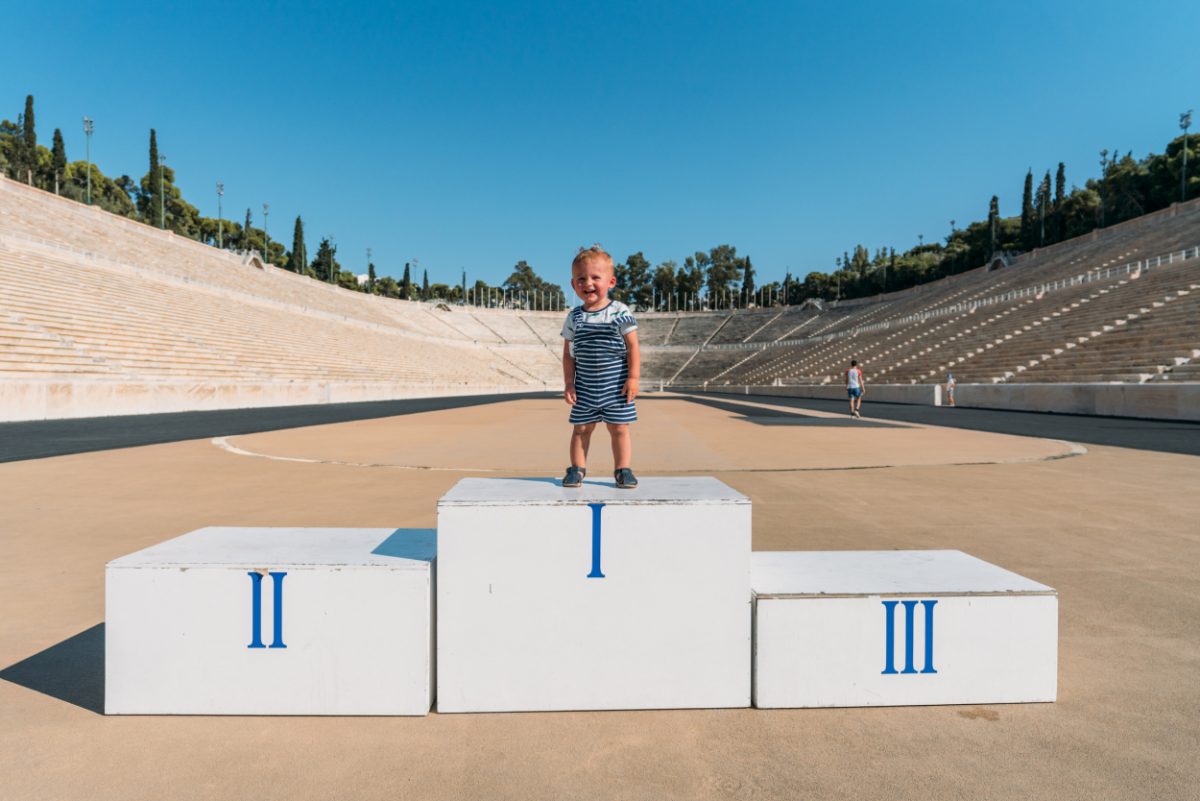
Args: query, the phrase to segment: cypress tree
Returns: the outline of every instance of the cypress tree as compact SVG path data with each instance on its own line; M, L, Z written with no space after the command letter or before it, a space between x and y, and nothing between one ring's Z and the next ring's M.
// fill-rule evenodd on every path
M55 182L56 187L65 180L66 158L64 141L60 129L56 128L53 135L53 140L51 166L52 178Z
M746 256L743 261L743 281L742 286L743 306L747 306L755 291L755 273L749 256Z
M307 264L307 258L306 249L304 241L304 231L302 218L298 215L295 221L292 247L287 260L286 269L296 273L303 273L304 269Z
M251 231L251 225L252 221L251 216L251 210L247 207L242 236L242 249L249 252L251 243L250 237Z
M367 285L369 293L374 294L376 285L376 271L374 263L369 261L368 268L368 278Z
M1023 249L1031 249L1034 240L1034 212L1033 189L1032 171L1028 170L1025 179L1024 184L1020 225L1020 237Z
M988 222L990 237L990 242L989 261L994 257L997 243L999 215L998 202L998 197L993 195L989 204Z
M1037 199L1036 203L1038 218L1039 246L1044 246L1046 242L1046 219L1049 209L1051 198L1051 180L1050 171L1047 170L1043 179L1039 185L1037 191Z
M34 96L25 94L25 113L22 119L22 142L20 146L24 154L25 180L31 180L29 176L37 166L37 133L34 129Z
M36 137L34 111L34 100L32 95L27 95L24 113L21 118L22 136L19 145L18 172L17 179L32 183L32 171L36 168L37 160Z
M429 287L428 272L427 268L423 271L422 290L422 299L429 300Z
M401 297L404 299L410 299L412 287L410 265L406 261L401 286Z
M147 218L146 222L153 222L148 218L162 211L162 199L159 195L160 178L159 171L159 159L156 141L156 131L152 128L150 132L148 185L146 193L147 200L143 212Z
M1059 162L1056 175L1055 184L1054 207L1054 241L1060 241L1064 238L1063 211L1062 207L1066 196L1065 166L1063 162Z

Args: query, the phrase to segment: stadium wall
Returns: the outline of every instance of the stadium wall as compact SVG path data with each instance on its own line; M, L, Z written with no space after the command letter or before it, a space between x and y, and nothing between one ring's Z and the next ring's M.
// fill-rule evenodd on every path
M966 384L957 386L957 404L962 407L1126 417L1152 419L1200 421L1200 383L1172 383L1168 381L1144 384Z
M521 393L538 389L529 385L511 386L305 382L284 383L170 381L154 382L44 380L40 381L0 381L0 422L147 414L298 405L316 405L416 398Z
M958 384L955 401L959 407L1049 413L1059 413L1169 420L1200 421L1200 383L1158 383L1143 384ZM724 385L719 387L689 386L671 386L672 390L845 401L847 391L840 385L786 386L740 386ZM943 406L943 386L935 384L871 384L864 399L869 403L878 402Z
M702 386L684 387L673 384L670 389L727 394L747 394L812 399L847 400L847 393L844 385L823 385L777 386ZM875 402L927 405L942 405L942 386L933 384L870 384L867 389L866 399Z

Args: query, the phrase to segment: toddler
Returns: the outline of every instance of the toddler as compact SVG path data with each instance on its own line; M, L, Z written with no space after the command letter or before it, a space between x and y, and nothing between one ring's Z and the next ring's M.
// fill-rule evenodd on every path
M572 264L572 287L583 304L570 310L562 330L564 340L563 361L566 402L572 407L569 420L573 427L570 445L570 465L562 482L563 487L579 487L586 475L586 462L591 436L597 422L604 421L611 437L617 488L634 489L639 484L630 466L632 449L629 425L637 419L634 401L639 389L640 360L635 320L627 306L607 296L616 283L613 259L598 244L588 249L581 249Z

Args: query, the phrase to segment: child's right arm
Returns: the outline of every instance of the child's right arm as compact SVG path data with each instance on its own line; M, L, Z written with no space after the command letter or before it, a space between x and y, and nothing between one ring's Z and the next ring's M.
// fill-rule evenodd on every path
M577 399L574 385L574 381L576 369L576 362L570 351L571 341L564 341L563 348L564 395L565 401L570 405L575 405Z

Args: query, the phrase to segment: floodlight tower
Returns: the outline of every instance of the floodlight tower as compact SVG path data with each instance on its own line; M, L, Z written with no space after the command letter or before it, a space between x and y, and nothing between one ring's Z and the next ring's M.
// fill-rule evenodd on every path
M224 192L224 186L222 182L216 182L216 191L218 199L218 248L223 250L223 227L222 210L221 205Z
M1186 177L1188 142L1188 130L1190 127L1193 110L1190 109L1185 113L1180 114L1180 127L1183 131L1183 140L1182 144L1183 152L1182 172L1181 181L1181 202L1186 200Z
M264 239L264 248L263 257L265 261L269 263L269 238L267 225L268 223L269 207L269 203L265 202L263 204L263 217L264 223L263 227Z
M83 119L83 128L85 135L86 144L87 172L87 204L91 205L90 147L90 143L91 137L94 131L94 120L86 116Z

